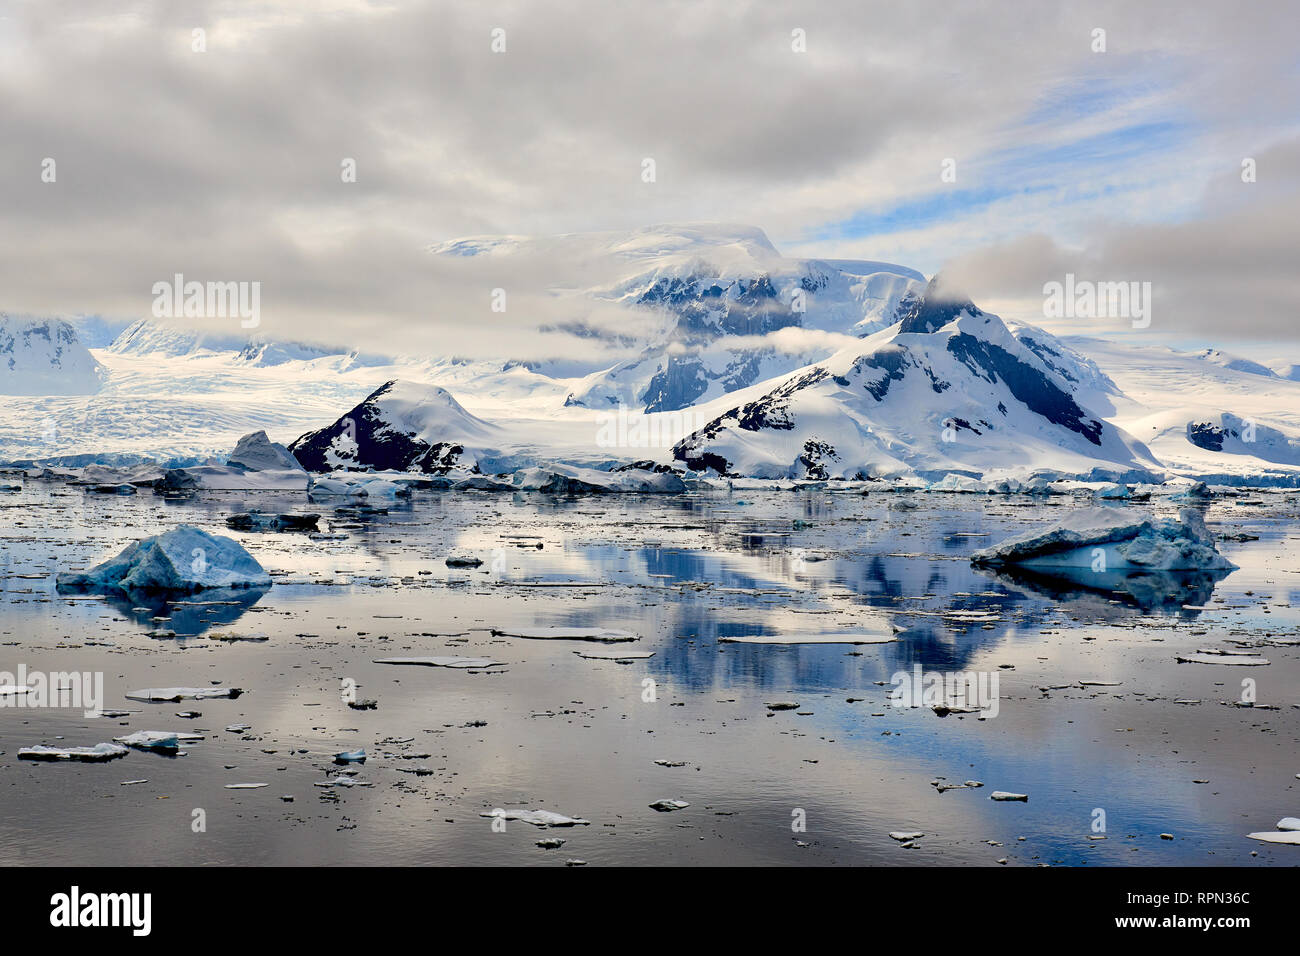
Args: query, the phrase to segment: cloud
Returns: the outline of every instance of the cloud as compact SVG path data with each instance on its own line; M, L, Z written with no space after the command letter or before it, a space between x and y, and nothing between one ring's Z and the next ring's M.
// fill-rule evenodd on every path
M479 354L508 347L516 358L597 347L580 336L537 330L620 321L599 307L554 293L520 262L504 277L442 267L425 249L432 241L483 233L549 234L690 220L746 222L765 227L783 248L823 255L897 259L930 271L948 257L1038 232L1047 244L1078 244L1115 221L1164 222L1186 213L1207 175L1295 127L1297 85L1286 3L1254 4L1249 15L1221 4L1100 2L1061 9L1031 0L990 5L727 2L416 2L225 0L49 3L17 0L0 20L0 309L27 312L148 316L152 284L179 272L198 281L260 281L266 335L444 354ZM1208 202L1204 209L1261 258L1245 265L1258 297L1281 307L1290 291L1277 249L1261 248L1280 226L1266 209L1249 213L1270 229L1253 241L1250 224ZM987 202L935 207L932 219L881 220L946 195L937 173L944 157L957 157L963 189L1000 177L1033 178L1035 191L990 189ZM1180 124L1155 167L1139 142L1117 152L1122 133L1165 118ZM1151 251L1117 233L1097 246L1141 269ZM512 291L506 315L487 312L488 294L499 285ZM1091 30L1108 29L1108 53L1091 52ZM1190 234L1149 226L1173 249ZM506 53L491 52L491 30L506 30ZM791 30L806 30L807 53L793 52ZM40 181L44 159L56 160L56 182ZM355 159L357 182L343 182L340 164ZM655 182L641 179L644 159L655 160ZM195 29L205 30L206 52L194 52ZM1109 148L1065 156L1090 141Z

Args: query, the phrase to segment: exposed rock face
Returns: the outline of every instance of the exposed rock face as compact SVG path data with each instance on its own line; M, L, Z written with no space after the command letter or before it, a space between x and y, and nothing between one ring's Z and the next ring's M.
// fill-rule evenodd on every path
M464 410L444 388L390 380L331 425L295 439L289 449L303 468L318 473L340 468L407 471L444 475L454 468L473 464L473 456L467 456L467 449L482 449L496 440L497 428Z

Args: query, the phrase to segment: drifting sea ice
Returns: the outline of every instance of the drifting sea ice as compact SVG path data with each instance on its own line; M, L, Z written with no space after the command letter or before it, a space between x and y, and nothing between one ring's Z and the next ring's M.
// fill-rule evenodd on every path
M1188 570L1233 570L1237 567L1220 555L1199 514L1191 509L1181 509L1179 518L1156 519L1121 508L1085 508L1076 511L1040 530L1028 532L974 553L970 561L977 566L999 566L1012 565L1041 569L1064 568L1098 568L1100 550L1104 556L1103 571L1136 570L1159 571Z

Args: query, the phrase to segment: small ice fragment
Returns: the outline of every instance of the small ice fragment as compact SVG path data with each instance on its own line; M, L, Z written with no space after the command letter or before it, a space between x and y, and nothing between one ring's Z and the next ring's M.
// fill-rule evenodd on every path
M796 709L801 705L796 701L775 701L771 702L766 702L765 705L769 711L783 711Z
M546 810L508 809L497 808L489 812L480 813L480 817L499 818L509 821L516 820L540 827L569 827L579 825L589 825L590 821L580 818L571 817L558 813Z
M198 688L176 687L172 688L153 688L133 691L123 695L126 699L145 702L178 702L183 699L193 699L197 700L217 698L238 698L242 693L241 689L220 687Z
M250 789L257 789L266 787L269 785L265 783L237 783L225 785L225 789L239 790Z
M1285 830L1273 832L1265 831L1246 834L1248 838L1263 842L1279 844L1300 845L1300 830Z
M366 753L364 749L359 749L355 751L345 752L340 752L333 755L334 761L338 763L365 762L366 758Z
M582 640L610 643L639 640L638 636L624 630L586 627L538 627L508 629L492 628L491 633L495 636L506 636L531 639Z
M665 799L655 801L649 805L650 808L660 812L670 812L683 809L689 806L688 802L677 799Z
M130 747L143 750L153 750L170 752L174 753L178 752L180 742L177 733L157 731L138 731L129 735L114 738L114 742Z
M891 831L888 835L890 838L900 842L907 842L921 838L925 836L924 832L914 831Z
M471 555L450 555L445 560L445 565L449 567L477 567L483 564L482 559Z
M990 794L990 799L997 801L1028 801L1028 795L1001 791L995 791Z
M1300 818L1294 817L1285 817L1278 821L1276 828L1280 830L1295 831L1300 831Z
M648 659L654 656L654 652L640 651L622 651L615 649L594 649L584 651L576 649L573 653L584 659L622 661L641 660Z
M501 662L486 658L459 657L453 656L431 656L429 657L398 657L373 660L374 664L405 665L439 667L459 669L474 669L505 665Z
M1212 664L1236 666L1262 666L1269 665L1271 661L1259 656L1248 656L1197 652L1178 655L1175 660L1180 663L1189 663Z

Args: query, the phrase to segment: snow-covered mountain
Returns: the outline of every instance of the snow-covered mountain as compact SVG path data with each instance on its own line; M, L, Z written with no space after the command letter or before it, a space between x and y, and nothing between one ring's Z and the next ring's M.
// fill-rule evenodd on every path
M444 388L390 380L332 424L299 437L288 449L307 470L319 472L338 468L413 471L442 475L465 463L472 465L477 459L472 450L485 447L500 439L500 430L466 411Z
M98 391L103 382L103 369L78 338L75 328L67 322L59 319L38 319L13 317L0 313L0 395L86 395Z
M639 349L635 357L580 375L565 398L565 405L601 409L620 406L654 412L679 410L794 370L836 351L831 336L862 336L890 323L902 297L924 285L924 276L912 269L881 262L784 258L761 230L748 226L710 224L649 227L629 233L578 234L545 239L518 237L470 237L430 247L435 255L459 258L489 256L508 268L511 257L563 259L595 264L596 283L576 293L589 300L620 305L651 320L631 323L612 332L572 325L558 328L590 338L610 338ZM767 342L762 339L785 330L789 333ZM546 371L546 365L529 364L536 371Z
M674 448L674 457L694 469L770 477L874 477L907 473L984 475L1049 471L1065 474L1129 474L1157 472L1161 467L1142 443L1110 423L1088 405L1114 387L1097 368L1041 331L1025 325L1016 331L968 301L942 292L933 280L922 295L908 296L898 324L793 374L751 401L726 409Z
M287 443L307 468L355 467L509 471L549 462L608 469L636 461L764 476L844 476L910 473L1116 475L1156 472L1230 482L1300 484L1300 383L1279 354L1274 370L1219 350L1181 351L1144 340L1076 335L1077 324L1042 328L990 315L964 300L940 294L913 270L881 262L783 257L758 228L727 225L679 225L613 233L534 238L512 236L459 239L432 248L440 267L475 264L513 288L518 277L540 278L556 301L547 321L597 345L565 359L510 354L507 335L500 356L459 357L453 333L443 353L368 358L350 347L276 341L149 319L130 324L105 348L81 349L67 323L2 320L0 392L26 389L0 406L0 460L222 462L239 438L260 431ZM102 346L117 320L77 319Z

